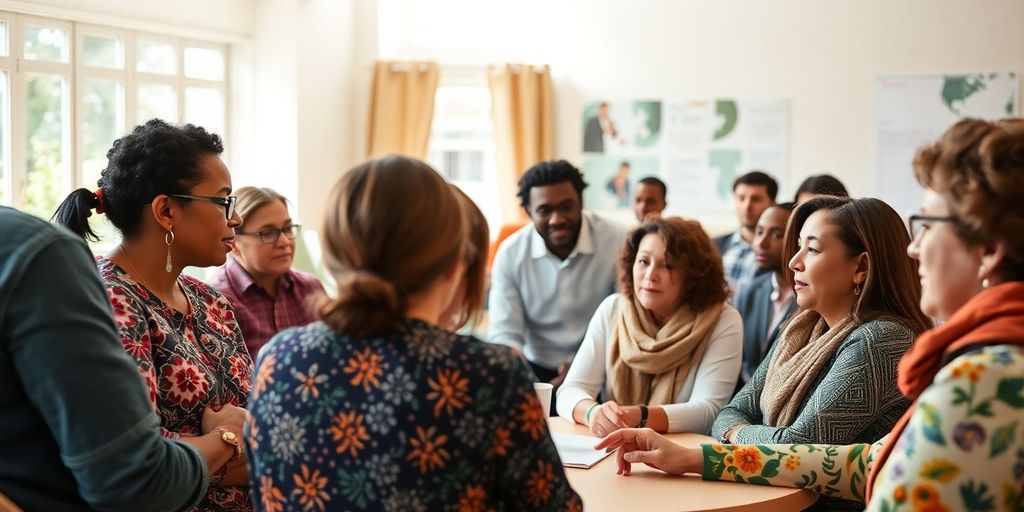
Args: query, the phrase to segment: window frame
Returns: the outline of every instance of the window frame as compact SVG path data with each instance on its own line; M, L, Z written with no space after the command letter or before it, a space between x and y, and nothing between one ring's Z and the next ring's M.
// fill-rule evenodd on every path
M188 87L217 90L222 101L223 113L218 133L222 138L231 132L231 45L227 42L209 41L51 17L29 15L7 10L0 10L0 23L7 23L9 55L0 55L0 73L8 73L8 99L6 124L11 134L0 138L7 170L0 180L0 188L4 191L0 204L25 210L28 184L27 82L31 74L50 74L62 76L67 80L67 108L62 119L62 192L67 193L77 188L95 188L95 183L86 183L85 154L85 87L89 80L113 81L120 86L119 106L121 111L114 132L120 136L138 124L138 90L142 84L169 85L174 88L176 117L166 121L178 123L189 122L186 94ZM23 31L26 26L41 26L63 29L67 35L68 62L61 63L24 59ZM177 62L174 76L137 71L137 47L139 40L172 44ZM85 36L113 37L122 41L123 65L120 69L85 65L83 58ZM188 78L185 74L185 50L188 46L219 51L223 57L223 81ZM223 158L228 159L230 152L227 147Z

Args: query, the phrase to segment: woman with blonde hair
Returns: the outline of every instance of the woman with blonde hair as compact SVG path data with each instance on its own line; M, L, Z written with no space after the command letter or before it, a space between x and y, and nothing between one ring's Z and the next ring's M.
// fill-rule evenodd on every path
M462 509L559 510L582 506L567 482L533 386L531 371L509 349L450 332L452 300L462 300L468 313L480 309L483 295L477 289L460 291L467 266L477 273L465 282L482 284L483 266L467 264L465 247L468 235L466 210L445 180L422 161L391 155L358 166L343 175L330 193L322 237L327 265L338 282L337 299L324 301L319 310L320 322L284 331L271 340L260 353L251 401L250 448L255 500L263 509L422 510L457 506Z
M235 228L231 253L223 266L219 267L210 279L210 284L222 292L233 305L236 319L242 331L246 346L251 356L255 357L261 347L275 334L289 327L308 324L316 318L310 300L325 294L322 284L315 276L292 268L296 246L296 240L302 227L291 218L286 198L270 188L243 187L237 190L236 212L242 218L242 224Z
M797 444L708 444L696 449L684 448L646 430L619 430L597 446L618 450L619 473L629 474L631 463L642 462L674 474L699 473L705 478L810 489L816 492L863 502L869 511L894 511L906 506L914 510L994 510L1019 510L1024 502L1024 437L1016 434L1024 420L1024 236L1024 208L1020 200L1024 191L1024 121L1016 118L993 122L969 119L956 123L935 143L919 148L913 163L918 181L926 188L922 213L909 218L913 237L906 252L920 263L921 310L945 323L922 334L899 364L898 387L913 404L888 434L874 442L845 445Z
M608 297L597 309L566 378L557 393L556 406L561 417L589 426L595 435L603 436L619 428L648 426L660 432L706 431L722 406L730 399L739 372L742 352L742 322L738 312L726 303L727 287L719 254L698 222L675 217L651 218L627 236L618 262L621 293ZM596 399L603 392L603 403Z

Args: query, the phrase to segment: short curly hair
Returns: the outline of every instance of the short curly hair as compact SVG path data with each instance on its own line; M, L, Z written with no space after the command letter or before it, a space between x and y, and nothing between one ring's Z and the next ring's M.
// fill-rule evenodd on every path
M530 190L534 187L551 185L567 181L571 183L582 201L582 192L587 186L580 171L568 161L563 160L542 161L529 169L521 178L518 183L519 190L517 195L520 199L521 206L525 209L529 209Z
M683 274L682 304L698 313L716 304L724 302L729 296L728 285L725 278L721 257L699 222L675 217L659 218L651 217L640 226L629 233L621 250L618 262L618 274L621 293L632 300L634 296L634 283L632 270L638 251L641 240L649 234L656 234L661 237L666 247L666 258L669 264L682 270Z
M1024 281L1024 203L1021 199L1024 188L1024 119L1009 118L997 121L966 119L954 124L935 142L918 149L913 161L914 172L921 185L934 191L944 198L957 220L955 224L957 233L964 242L971 245L987 245L998 241L1006 245L1006 258L994 272L1005 280Z
M199 165L202 156L222 154L224 148L220 137L192 124L176 126L158 119L152 119L114 142L107 154L108 164L97 183L103 194L103 207L110 222L126 237L136 235L142 223L142 211L159 194L187 194L203 177ZM88 224L89 211L98 206L98 199L93 191L82 188L72 192L60 206L54 216L59 223L85 238L96 238Z

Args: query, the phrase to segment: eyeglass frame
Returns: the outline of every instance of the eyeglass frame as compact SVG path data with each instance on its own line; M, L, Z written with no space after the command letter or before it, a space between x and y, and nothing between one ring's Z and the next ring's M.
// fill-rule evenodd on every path
M908 217L908 226L912 240L916 240L920 234L915 229L915 224L926 222L947 222L955 224L959 223L959 219L955 216L951 215L943 216L916 214L913 214Z
M242 231L236 227L235 231L235 235L250 236L258 236L261 242L267 244L273 244L277 243L282 235L291 240L295 240L301 231L301 224L289 224L287 227L291 229L279 228L276 227L257 230L252 232ZM277 233L272 240L266 240L263 235L267 232ZM292 232L292 234L286 234L286 231Z
M237 196L231 195L225 197L209 196L204 196L181 194L168 194L168 197L172 197L181 199L200 200L220 205L225 208L225 216L226 220L231 220L234 215L237 202Z

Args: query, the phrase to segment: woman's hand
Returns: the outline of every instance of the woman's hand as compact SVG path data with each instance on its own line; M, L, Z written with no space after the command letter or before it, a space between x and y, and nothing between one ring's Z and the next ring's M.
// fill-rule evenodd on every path
M703 462L701 450L688 448L673 443L654 431L646 429L620 429L610 434L595 445L595 449L605 449L610 452L617 449L617 474L630 475L632 463L642 463L670 474L699 473Z
M613 401L607 401L598 405L591 411L590 418L590 429L596 436L601 437L605 436L621 428L627 428L630 426L626 421L627 412L625 407L619 405Z
M219 427L223 427L229 429L237 435L241 437L247 416L247 410L230 404L226 404L217 409L209 406L204 409L201 424L201 429L204 434L208 433Z

